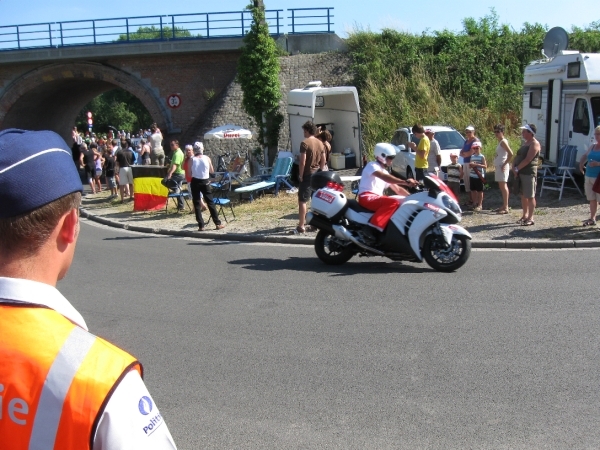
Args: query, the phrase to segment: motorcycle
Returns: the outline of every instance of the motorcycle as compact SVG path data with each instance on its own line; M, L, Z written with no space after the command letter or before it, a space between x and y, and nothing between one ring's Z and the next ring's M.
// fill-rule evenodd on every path
M343 264L356 255L365 256L383 256L395 261L427 262L433 269L444 272L451 272L463 266L470 257L472 236L462 227L457 224L461 221L462 212L457 200L448 186L435 175L426 176L422 184L406 197L399 197L401 205L391 218L386 228L381 232L369 224L373 212L359 205L356 200L348 199L343 192L344 186L338 174L334 172L317 172L311 178L311 186L314 191L306 222L319 229L315 241L315 251L320 260L326 264L333 265Z

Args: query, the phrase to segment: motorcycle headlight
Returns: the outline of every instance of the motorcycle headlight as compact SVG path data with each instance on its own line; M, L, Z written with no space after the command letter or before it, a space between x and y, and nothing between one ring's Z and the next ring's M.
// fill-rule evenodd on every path
M442 197L442 201L445 207L454 213L458 215L460 215L462 212L458 203L454 201L451 197L447 195L443 195Z

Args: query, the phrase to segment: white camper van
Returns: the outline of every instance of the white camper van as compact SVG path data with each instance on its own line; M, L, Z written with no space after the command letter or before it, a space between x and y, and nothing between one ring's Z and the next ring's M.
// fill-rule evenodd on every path
M530 63L525 69L524 78L523 109L523 122L537 125L537 136L542 148L542 155L549 161L556 162L559 148L565 145L576 145L578 149L577 161L594 141L594 128L600 124L600 53L583 53L566 49L568 45L568 35L563 29L556 27L548 32L544 41L544 59Z
M305 88L291 90L288 94L288 112L292 151L295 156L299 154L300 144L304 138L302 126L308 119L316 125L325 125L327 129L334 132L332 144L332 165L334 169L353 168L361 167L362 158L360 118L360 109L357 90L353 86L335 87L321 87L321 81L312 81Z

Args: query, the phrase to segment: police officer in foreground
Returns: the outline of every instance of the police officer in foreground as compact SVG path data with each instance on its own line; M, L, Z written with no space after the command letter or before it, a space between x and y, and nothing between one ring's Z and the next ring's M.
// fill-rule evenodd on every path
M174 449L175 445L164 420L142 380L142 366L134 357L104 340L89 333L84 319L54 286L65 276L72 262L79 230L78 208L80 203L82 186L69 149L63 139L52 131L0 130L0 446L3 450L24 449L96 450L117 449Z

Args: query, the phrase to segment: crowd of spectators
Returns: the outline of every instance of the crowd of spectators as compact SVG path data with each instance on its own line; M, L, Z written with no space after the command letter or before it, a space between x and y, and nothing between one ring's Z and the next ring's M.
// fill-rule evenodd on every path
M102 191L101 175L105 176L106 190L110 190L109 200L116 199L118 185L121 203L134 198L133 176L131 166L136 165L152 165L165 166L165 153L162 146L163 136L157 125L153 124L149 130L141 130L132 138L130 133L120 132L97 136L93 134L81 135L74 126L72 135L73 141L72 150L74 161L84 173L93 195ZM203 144L199 142L185 146L185 154L181 149L178 139L170 142L171 155L163 183L172 193L186 188L182 185L187 182L187 189L192 198L196 217L200 232L206 227L200 212L208 210L217 229L225 228L220 220L213 200L210 175L214 176L214 170L211 159L203 153ZM184 211L183 198L177 197L177 210Z
M494 127L497 144L493 161L494 177L502 197L502 205L491 212L498 214L509 214L509 194L520 197L522 214L517 224L523 226L535 226L534 215L536 204L536 196L541 147L540 142L536 139L537 127L533 124L526 124L520 128L522 141L520 147L514 153L504 134L505 126L497 123ZM459 153L450 154L451 163L447 167L447 183L464 210L479 212L483 207L484 192L491 180L490 173L486 173L489 166L482 152L482 142L477 136L474 126L468 125L464 131L466 139ZM579 161L579 169L585 176L585 195L590 204L590 217L582 223L586 226L596 225L596 217L600 195L600 126L595 131L595 144L590 147ZM421 181L426 173L438 175L441 164L440 146L435 139L435 132L430 129L425 129L419 124L415 124L412 128L413 135L419 139L419 145L412 142L407 144L416 152L415 159L416 179ZM460 183L463 182L466 199L461 200ZM512 169L512 189L509 189L509 175ZM460 155L463 164L458 163ZM597 191L592 189L595 182Z

